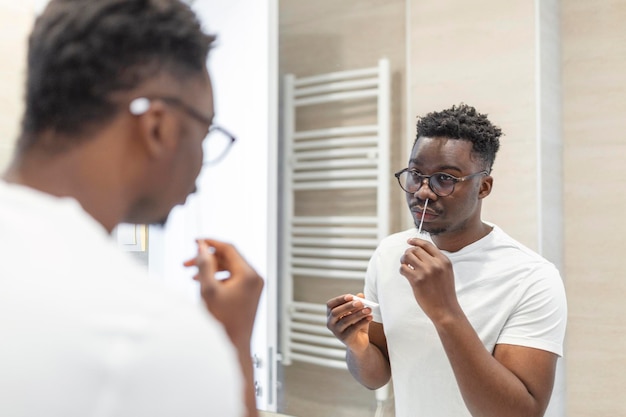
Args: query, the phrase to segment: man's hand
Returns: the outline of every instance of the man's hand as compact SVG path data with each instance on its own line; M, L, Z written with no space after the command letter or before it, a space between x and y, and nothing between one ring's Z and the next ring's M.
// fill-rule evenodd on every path
M420 306L433 322L461 313L456 294L453 269L450 260L436 247L431 243L422 239L412 238L407 241L412 246L405 251L400 260L400 273L407 279L413 290L414 296Z
M198 240L198 252L196 257L185 262L184 266L198 266L198 272L194 277L200 284L202 297L208 309L216 319L222 323L230 339L237 351L245 383L244 401L247 409L246 417L257 417L256 400L254 389L254 376L250 348L251 338L258 304L264 283L262 279L232 245L210 239ZM229 277L222 279L216 279L215 274L222 271L227 272Z
M232 342L237 346L244 344L249 345L259 300L264 283L262 279L232 245L214 240L198 240L198 252L196 257L185 262L185 266L198 266L198 272L193 278L200 283L201 295L208 309L223 325ZM219 271L226 271L231 275L224 279L216 279L215 274Z
M346 294L330 299L327 303L327 327L338 339L354 352L364 352L368 347L370 342L368 334L370 321L372 320L371 311L370 307L365 307L361 301L353 300L352 294ZM363 294L358 294L359 297L364 297Z

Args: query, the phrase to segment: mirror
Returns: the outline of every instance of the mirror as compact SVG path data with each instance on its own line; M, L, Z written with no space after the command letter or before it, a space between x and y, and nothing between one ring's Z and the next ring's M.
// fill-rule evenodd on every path
M390 172L403 168L414 137L416 116L464 102L489 115L506 132L494 169L496 187L483 207L483 218L498 225L521 242L548 258L566 275L565 259L574 255L565 253L564 230L569 224L563 220L567 202L560 198L567 176L563 172L562 108L561 83L568 73L561 60L560 48L582 42L574 35L575 15L582 20L581 5L553 1L515 4L489 1L480 5L459 1L445 2L419 2L414 0L301 2L296 0L279 0L279 71L283 95L286 76L309 77L375 66L381 58L388 59L390 68ZM279 411L296 416L316 416L335 415L340 410L342 416L372 415L382 409L375 394L360 387L345 370L293 360L289 366L282 366ZM295 118L296 130L321 129L362 120L373 109L362 103L347 110L328 105L304 110ZM292 283L294 296L306 302L319 303L333 295L360 290L355 282L323 279L307 279ZM342 210L362 197L354 192L338 192L334 197L300 194L294 203L303 215L313 215L333 209ZM406 212L404 196L392 181L389 196L389 233L409 228L412 224ZM383 406L386 415L393 415L393 406L387 403ZM564 386L555 387L555 395L566 396ZM283 98L280 109L284 120L287 105ZM565 376L561 359L558 372L561 378ZM553 415L564 415L565 410L552 410ZM609 5L602 15L610 15ZM577 382L568 380L569 387Z

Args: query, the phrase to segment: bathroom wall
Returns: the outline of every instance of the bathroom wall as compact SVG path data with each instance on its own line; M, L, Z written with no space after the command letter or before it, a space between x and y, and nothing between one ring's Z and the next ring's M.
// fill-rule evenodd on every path
M433 110L439 110L461 102L475 106L478 110L489 115L490 119L504 131L500 149L493 169L494 183L493 193L483 203L485 220L493 221L509 233L533 248L537 248L538 224L536 178L537 167L536 128L535 61L536 57L535 38L535 11L533 2L502 2L497 0L428 2L413 0L411 4L410 59L410 85L409 89L410 113L420 115Z
M9 161L12 154L19 129L19 123L23 109L22 101L24 76L26 57L26 47L27 37L35 16L35 6L29 2L11 2L7 0L1 0L0 5L0 55L2 59L0 66L0 173L4 170Z
M564 170L565 272L570 312L567 341L568 417L609 416L626 416L626 408L623 393L626 382L626 302L626 268L622 259L626 245L624 219L626 211L626 165L623 160L626 153L626 32L626 3L622 0L606 0L599 2L580 0L562 0L562 33Z

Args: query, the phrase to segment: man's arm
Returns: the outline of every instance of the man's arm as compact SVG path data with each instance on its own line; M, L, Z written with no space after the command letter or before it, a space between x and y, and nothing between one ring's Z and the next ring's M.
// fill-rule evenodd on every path
M437 321L435 325L452 368L462 395L468 409L474 417L485 416L543 416L549 401L553 387L557 356L553 353L542 350L519 346L501 344L497 345L492 355L485 348L472 326L464 316Z
M509 417L542 417L549 401L553 387L557 356L547 351L512 345L497 345L493 353L487 351L459 304L456 295L452 266L448 258L429 242L419 239L413 239L408 242L413 245L402 257L400 271L407 279L412 287L415 299L434 324L451 365L461 393L468 408L474 417L499 417L505 415Z
M381 323L374 322L370 322L368 333L370 342L366 350L362 352L354 351L348 348L346 360L350 371L354 378L367 388L372 389L376 389L382 387L390 380L391 372L383 326Z
M372 322L371 309L359 301L353 301L351 295L343 295L329 300L327 304L327 326L339 340L347 346L347 355L346 359L349 370L356 380L369 389L376 389L385 385L391 377L391 373L383 327L381 323Z

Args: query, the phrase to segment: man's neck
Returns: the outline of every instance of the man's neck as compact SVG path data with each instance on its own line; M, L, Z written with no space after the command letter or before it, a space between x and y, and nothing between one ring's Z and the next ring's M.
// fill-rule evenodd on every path
M116 179L115 175L108 175L107 171L114 171L111 166L107 166L106 158L93 158L81 150L71 150L61 154L50 156L37 152L28 152L16 158L3 176L4 180L10 183L20 184L57 197L72 197L80 203L84 210L110 232L123 219L125 210L123 189L115 184Z
M431 236L432 240L439 249L449 252L456 252L488 235L493 229L493 227L481 221L473 228L455 232L446 232L436 235Z

